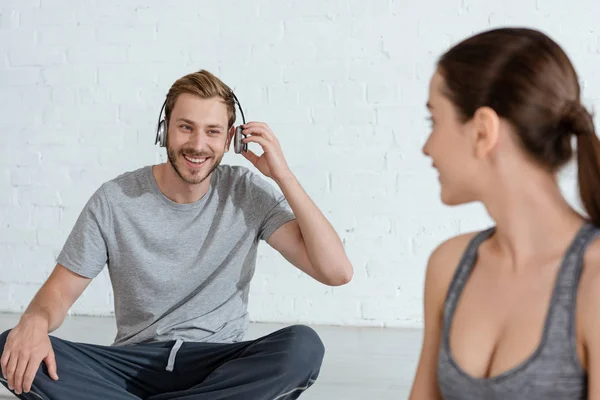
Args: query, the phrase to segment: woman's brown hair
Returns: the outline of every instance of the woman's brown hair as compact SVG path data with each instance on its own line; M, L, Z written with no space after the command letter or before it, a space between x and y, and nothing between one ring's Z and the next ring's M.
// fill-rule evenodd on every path
M578 183L582 202L593 224L600 225L600 141L596 135L592 116L582 103L578 76L569 58L557 43L541 32L525 28L502 28L487 31L471 37L459 43L443 54L438 63L439 70L445 81L445 95L453 102L463 122L469 121L479 107L490 107L502 118L512 124L523 148L538 164L555 173L573 157L572 136L577 136Z

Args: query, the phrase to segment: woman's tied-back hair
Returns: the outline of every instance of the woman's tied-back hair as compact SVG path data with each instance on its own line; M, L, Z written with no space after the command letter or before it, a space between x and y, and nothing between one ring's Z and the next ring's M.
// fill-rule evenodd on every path
M490 107L502 118L511 124L524 151L541 166L554 173L573 157L572 140L574 134L577 138L578 182L582 202L591 220L600 226L600 142L596 134L592 116L582 104L578 76L569 58L557 43L539 31L523 28L503 28L486 31L462 41L442 55L438 64L439 70L445 81L445 94L456 107L462 122L469 121L479 107Z

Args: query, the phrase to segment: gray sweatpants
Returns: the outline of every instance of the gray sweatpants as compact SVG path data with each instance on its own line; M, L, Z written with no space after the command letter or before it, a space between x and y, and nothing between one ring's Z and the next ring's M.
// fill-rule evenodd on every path
M172 372L166 369L174 342L160 342L121 347L75 343L50 336L56 358L59 380L55 381L50 378L44 362L39 368L30 392L21 394L18 398L28 400L101 400L147 399L152 400L176 399L181 400L257 399L272 400L297 399L301 393L314 383L318 375L324 354L324 347L318 336L311 328L301 325L288 327L256 340L227 344L184 342L177 352ZM0 335L0 350L3 351L8 331ZM7 386L6 380L0 378L3 384Z

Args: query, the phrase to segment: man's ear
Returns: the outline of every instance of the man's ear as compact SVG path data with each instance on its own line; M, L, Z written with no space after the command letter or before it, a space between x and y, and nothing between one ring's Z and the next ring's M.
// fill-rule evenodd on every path
M229 130L227 134L227 138L225 148L225 152L228 152L235 132L235 127L236 126L232 125Z

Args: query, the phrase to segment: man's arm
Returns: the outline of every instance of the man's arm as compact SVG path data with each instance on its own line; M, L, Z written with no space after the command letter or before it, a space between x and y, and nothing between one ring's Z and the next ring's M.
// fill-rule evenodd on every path
M69 309L79 297L90 283L91 279L77 275L58 263L53 272L34 297L18 323L8 335L0 361L3 376L7 381L9 388L19 394L29 391L38 368L42 360L46 363L49 374L53 379L58 380L56 363L48 334L58 328L63 322Z
M294 176L290 175L277 181L297 220L288 222L275 231L266 242L278 251L292 264L315 279L327 285L336 286L346 284L351 280L353 273L353 268L346 254L341 240L330 223L305 192Z
M275 181L281 189L297 220L284 224L267 239L267 243L277 250L289 261L298 268L324 284L331 285L343 285L351 280L353 273L353 268L345 252L341 240L329 222L305 192L287 165L278 141L274 134L267 125L261 122L251 122L243 126L243 133L248 136L242 140L246 143L255 142L261 146L264 152L260 157L250 150L242 153L258 170Z
M36 373L42 361L47 365L50 378L58 379L54 354L48 334L58 328L63 322L68 311L93 279L105 267L108 257L108 250L104 238L111 232L110 207L102 185L90 198L80 214L57 259L57 264L50 276L34 297L18 323L9 333L0 360L3 376L7 380L8 386L18 394L29 391Z
M68 311L90 283L91 279L76 274L60 264L57 264L47 280L34 297L22 316L20 321L37 320L44 323L47 328L47 333L50 333L57 329L63 323Z

